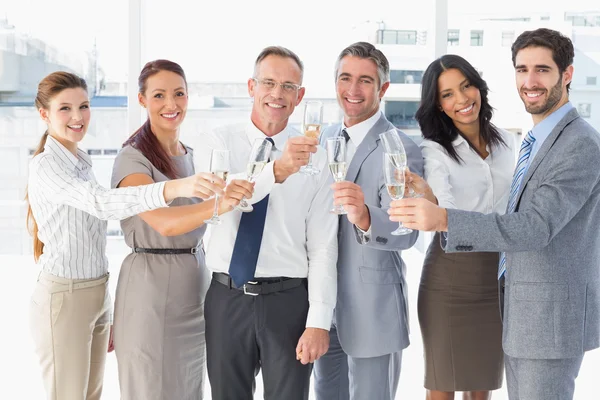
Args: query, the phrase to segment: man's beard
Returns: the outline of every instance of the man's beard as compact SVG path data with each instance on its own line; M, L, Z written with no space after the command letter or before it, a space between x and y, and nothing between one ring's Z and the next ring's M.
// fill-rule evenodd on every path
M525 100L524 103L527 112L533 115L545 114L548 111L552 109L561 100L563 92L562 89L562 75L561 75L556 85L552 87L548 93L548 98L544 103L540 104L528 104ZM521 94L527 98L525 93Z

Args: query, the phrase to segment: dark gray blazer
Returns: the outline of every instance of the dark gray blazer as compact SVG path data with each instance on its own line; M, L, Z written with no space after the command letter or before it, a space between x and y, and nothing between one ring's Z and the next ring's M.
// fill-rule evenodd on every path
M346 179L361 186L371 218L371 241L361 245L361 239L354 227L343 215L340 219L338 238L338 292L335 313L339 340L345 353L354 357L374 357L399 351L409 346L407 289L405 278L405 265L401 258L401 251L410 248L417 241L418 231L400 237L389 234L399 225L390 221L387 212L391 200L385 186L382 161L383 145L380 141L379 134L395 127L382 115L358 147L349 165ZM420 149L404 132L398 131L406 151L409 169L423 175L423 161ZM327 138L341 134L341 124L327 128L322 135L322 144Z
M536 359L555 359L581 356L583 352L599 347L600 329L600 135L572 109L558 124L536 154L523 179L515 212L504 215L491 214L487 215L456 210L448 210L448 239L446 251L507 251L507 264L503 338L504 350L509 356Z

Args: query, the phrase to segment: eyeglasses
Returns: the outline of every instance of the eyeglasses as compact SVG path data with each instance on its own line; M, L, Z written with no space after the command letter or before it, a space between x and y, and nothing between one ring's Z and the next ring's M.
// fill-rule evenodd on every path
M291 83L279 83L275 81L271 80L261 80L254 78L252 78L256 83L261 85L266 89L270 91L274 90L277 86L281 86L284 92L289 93L297 92L302 86L297 84Z

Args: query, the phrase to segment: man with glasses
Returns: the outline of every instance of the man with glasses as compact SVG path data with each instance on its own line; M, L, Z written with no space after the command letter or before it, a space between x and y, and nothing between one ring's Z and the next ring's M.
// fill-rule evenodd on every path
M230 177L246 178L246 170L252 144L256 139L269 140L273 143L270 160L256 179L254 197L247 201L254 206L251 212L232 211L221 216L222 224L210 226L207 236L207 265L214 275L205 302L206 334L208 372L213 399L252 399L256 374L262 369L265 399L308 400L312 363L328 350L329 334L336 294L337 216L329 213L328 205L332 195L324 150L317 147L317 139L301 136L288 125L288 119L304 96L305 90L302 86L303 66L297 55L282 47L267 47L256 59L253 77L248 80L248 91L253 101L250 119L246 124L223 127L203 137L199 150L202 169L206 171L212 148L227 149L230 153ZM316 177L297 173L307 163L312 152L314 164L322 170Z
M335 204L341 204L348 214L339 223L338 293L334 322L330 332L331 345L329 352L315 365L315 390L317 400L365 399L394 400L399 378L402 350L408 346L408 307L404 264L400 252L411 248L417 239L418 231L397 237L391 234L398 226L390 222L386 211L391 199L384 185L383 168L384 145L379 135L389 130L396 130L404 146L409 168L419 174L423 174L423 161L420 149L410 138L394 127L380 110L380 102L390 84L389 64L384 54L370 43L358 42L344 49L338 57L335 68L335 84L338 102L344 113L343 122L324 132L323 139L333 136L343 135L346 139L348 168L345 181L334 184Z

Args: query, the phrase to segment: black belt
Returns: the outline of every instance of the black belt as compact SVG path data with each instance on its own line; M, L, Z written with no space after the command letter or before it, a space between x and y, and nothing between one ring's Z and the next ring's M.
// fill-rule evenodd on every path
M288 290L299 286L306 283L307 279L305 278L289 278L285 277L265 278L261 278L246 283L241 287L236 287L228 274L213 272L212 276L214 280L232 289L242 290L244 294L254 296L263 295Z
M196 254L200 248L199 245L198 247L183 249L171 249L165 248L161 249L157 248L132 248L132 253L138 253L161 254Z

